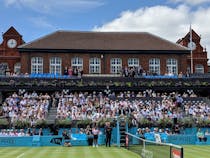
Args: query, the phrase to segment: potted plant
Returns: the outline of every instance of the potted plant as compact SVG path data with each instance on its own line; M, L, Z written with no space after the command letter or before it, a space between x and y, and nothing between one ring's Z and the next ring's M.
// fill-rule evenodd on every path
M9 121L6 119L0 119L0 129L5 129L9 127Z
M36 127L41 128L47 127L47 121L42 119L38 120L37 120L35 124Z
M17 120L13 122L13 126L18 129L24 128L28 128L30 125L30 121L26 120Z
M178 120L179 124L180 124L184 127L191 128L193 125L194 124L194 120L193 119L189 117L185 117L185 118Z
M78 120L77 123L77 127L80 128L86 128L88 124L89 125L93 122L91 120L87 119L85 120Z
M171 128L173 124L172 120L169 118L163 118L165 119L160 119L157 121L158 127L165 128Z
M69 119L58 119L57 121L56 119L56 124L58 127L65 128L70 128L72 124L72 121Z
M139 127L152 127L154 124L152 121L146 118L142 118L138 121Z

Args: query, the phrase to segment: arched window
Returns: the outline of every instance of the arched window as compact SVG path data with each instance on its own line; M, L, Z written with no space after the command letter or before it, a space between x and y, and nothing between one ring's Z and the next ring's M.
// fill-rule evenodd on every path
M203 74L204 72L204 66L202 64L199 64L195 65L195 73L198 73Z
M138 68L139 66L139 59L137 58L129 58L128 61L128 67L134 67Z
M167 73L173 74L175 74L173 75L178 74L178 65L177 67L178 63L177 60L173 58L169 58L171 59L167 59L166 64Z
M101 62L100 58L99 58L93 57L95 58L90 58L89 63L89 73L101 73Z
M159 76L160 72L160 59L156 58L153 58L149 60L149 72L154 74L158 74Z
M116 74L117 74L121 73L122 69L122 59L120 58L112 58L110 62L111 63L110 67L111 65L111 73Z
M71 64L72 68L81 69L83 69L83 59L79 57L74 57L73 59L72 57Z
M15 63L14 68L14 73L19 74L20 74L21 70L21 63Z
M50 60L50 73L55 74L61 74L62 64L62 59L59 57L51 57Z
M43 58L41 57L32 57L31 60L31 73L43 73Z

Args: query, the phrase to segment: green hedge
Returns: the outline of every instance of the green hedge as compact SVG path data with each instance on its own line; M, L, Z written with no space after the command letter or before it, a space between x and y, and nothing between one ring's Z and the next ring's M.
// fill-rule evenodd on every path
M104 119L104 118L94 122L91 120L75 120L73 121L69 119L56 120L55 124L57 127L64 128L78 127L79 128L85 128L88 126L86 125L91 125L95 124L102 128L104 127L106 122L109 121L113 127L116 126L116 120L114 119ZM153 121L149 119L145 118L141 118L143 119L137 120L139 128L140 127L152 127L171 128L173 125L173 120L168 118L162 119L156 120L158 121ZM185 118L176 120L178 125L185 127L210 127L210 120L204 120L200 118L185 117ZM27 128L31 126L30 121L28 120L17 120L13 122L12 126L19 129L22 128ZM42 127L43 128L48 127L46 120L37 120L34 126L38 128ZM4 119L0 119L0 129L9 128L9 122L5 117ZM131 118L124 117L127 120L129 127L133 127Z

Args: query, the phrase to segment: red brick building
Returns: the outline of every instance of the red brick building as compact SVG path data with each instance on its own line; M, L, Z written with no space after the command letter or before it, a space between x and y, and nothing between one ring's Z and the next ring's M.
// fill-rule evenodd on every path
M4 75L6 72L9 73L11 72L20 73L21 66L20 59L21 59L20 56L19 52L17 48L17 47L25 42L22 40L22 36L18 33L14 27L10 27L2 36L3 36L3 41L0 45L0 75Z
M193 73L208 73L208 67L207 63L208 61L207 57L207 53L206 49L203 48L200 43L201 39L201 37L193 30L192 30L190 35L190 31L187 33L185 37L177 41L177 43L182 45L186 47L188 47L190 42L190 37L191 36L193 44L194 49L193 47L192 56L191 53L187 56L187 60L188 70L192 69L191 68L191 63L192 61L193 69Z
M3 41L0 46L0 73L3 74L7 71L12 73L21 71L21 73L52 73L63 74L65 67L72 68L78 68L83 70L84 74L119 74L123 68L127 67L130 68L142 68L145 72L161 74L169 73L170 72L176 74L182 72L184 73L190 70L191 62L191 55L190 50L186 48L188 45L190 38L190 32L183 38L177 41L178 44L173 43L149 33L141 32L82 32L58 31L28 43L23 44L22 36L16 31L14 27L10 27L3 35ZM196 44L196 48L193 52L193 62L194 72L199 73L207 73L207 52L200 44L200 37L192 30L192 41Z
M147 72L159 74L165 74L166 72L170 72L176 74L180 72L186 72L187 68L187 58L191 52L186 47L173 43L149 33L141 32L137 33L125 32L80 32L58 31L20 46L18 49L21 55L21 61L22 65L21 70L24 73L54 73L63 74L65 67L83 69L84 74L119 74L123 68L127 67L130 68L136 67L134 68L142 67L143 70Z

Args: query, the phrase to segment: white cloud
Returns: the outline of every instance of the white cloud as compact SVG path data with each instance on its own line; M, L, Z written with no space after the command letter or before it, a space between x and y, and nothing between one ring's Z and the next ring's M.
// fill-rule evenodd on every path
M210 2L210 0L170 0L170 2L177 3L184 3L190 5L196 5L208 2Z
M54 30L55 28L51 23L47 21L45 17L32 17L28 19L30 20L29 21L34 25L39 28L46 28Z
M9 7L10 6L18 7L19 8L23 7L31 9L37 12L43 13L50 14L67 11L71 12L72 11L83 11L87 9L90 9L98 7L104 4L103 3L101 0L4 0L5 5Z
M94 30L97 31L134 31L149 32L160 35L163 37L168 37L169 40L175 41L182 35L186 32L189 27L188 11L188 7L184 6L178 6L180 7L174 9L166 6L153 6L155 7L145 8L141 8L135 11L126 11L121 14L120 17L99 27L100 26L95 26ZM183 25L178 25L181 24Z
M201 34L201 41L204 47L206 47L209 55L209 59L210 57L210 31L209 27L210 15L210 7L205 9L202 8L198 9L193 15L193 23L192 23L195 29L198 33L199 34Z
M16 1L16 0L4 0L4 2L6 6L12 5L17 2Z
M126 31L133 32L131 31L142 32L148 32L152 33L169 40L175 43L179 39L185 36L189 30L190 24L191 22L193 28L197 33L202 35L201 44L206 47L210 55L210 31L209 27L210 15L210 7L205 9L201 8L193 11L191 8L186 5L180 5L176 8L172 8L168 6L158 6L143 8L141 8L135 11L128 11L130 10L124 12L117 18L100 26L96 26L92 29L95 31Z

